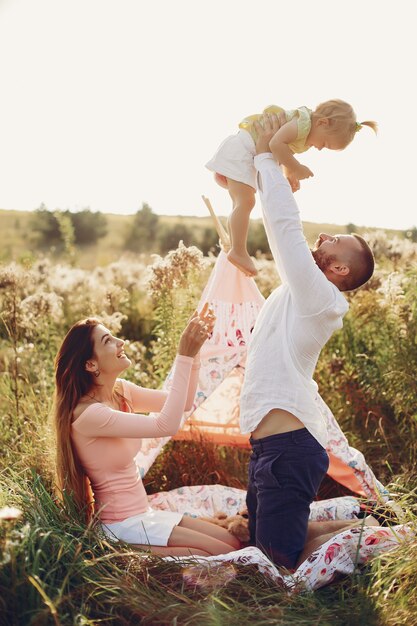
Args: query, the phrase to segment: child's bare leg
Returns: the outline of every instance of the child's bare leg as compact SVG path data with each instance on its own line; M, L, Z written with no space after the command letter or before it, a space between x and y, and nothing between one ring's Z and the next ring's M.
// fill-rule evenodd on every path
M216 183L220 186L226 189L228 189L227 178L221 174L215 173L214 176Z
M240 182L227 178L228 190L233 202L233 210L229 218L228 223L232 247L228 254L228 260L236 266L247 275L252 276L256 275L257 271L253 262L247 251L246 245L249 227L250 214L255 204L255 190L250 186Z

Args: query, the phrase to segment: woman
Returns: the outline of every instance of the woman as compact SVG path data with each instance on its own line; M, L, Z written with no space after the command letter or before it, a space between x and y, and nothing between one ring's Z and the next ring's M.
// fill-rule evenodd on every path
M188 323L180 339L170 392L145 389L117 377L132 363L123 351L124 341L113 336L98 319L87 319L76 323L67 334L56 358L55 371L56 384L54 414L57 437L57 475L59 488L71 493L78 508L85 513L88 521L93 511L93 501L104 530L109 537L130 543L163 556L215 555L229 552L240 548L240 542L226 530L213 524L189 517L177 512L153 510L149 507L146 493L135 462L135 457L141 446L141 439L174 435L178 430L183 413L192 408L198 380L200 349L214 327L214 317L206 304L200 314L195 313ZM154 417L138 413L139 411L157 413Z

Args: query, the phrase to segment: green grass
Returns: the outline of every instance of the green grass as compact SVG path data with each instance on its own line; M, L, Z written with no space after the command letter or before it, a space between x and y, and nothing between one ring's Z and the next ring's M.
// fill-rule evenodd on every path
M166 368L173 358L181 325L201 292L210 270L197 262L194 250L166 258L165 268L175 279L175 288L165 293L162 289L147 293L142 278L144 264L133 259L116 268L103 265L97 274L64 266L64 278L57 281L53 259L6 273L0 265L0 310L4 323L0 325L0 506L17 506L24 512L21 521L0 523L0 626L173 624L235 626L280 624L287 625L412 626L416 624L417 542L376 558L361 572L313 593L289 594L251 567L236 567L235 577L224 585L228 565L210 573L205 587L188 587L183 577L183 565L153 557L147 559L127 546L112 546L100 534L97 524L85 529L68 498L64 506L53 498L53 445L48 420L53 385L52 360L69 325L88 313L126 314L120 334L129 339L128 349L134 361L126 376L144 386L158 387L163 377L156 366L164 356ZM416 524L417 392L414 373L417 367L417 277L415 259L405 247L394 262L389 256L383 257L372 287L349 296L351 307L343 327L323 349L316 372L321 394L334 411L351 444L360 449L376 474L405 505L408 522ZM246 488L248 451L218 446L202 441L168 443L144 480L149 493L177 488L185 484L224 484ZM37 323L28 326L18 303L25 297L50 291L56 284L64 306L58 318L33 305L30 311ZM263 259L258 284L266 297L277 282L272 262ZM344 493L329 478L322 487L321 498ZM121 240L125 216L114 216L113 238ZM89 267L99 255L97 248L88 258L83 250L76 263ZM394 268L402 290L388 290L387 282ZM4 225L6 243L21 246ZM16 214L10 215L9 226L13 231ZM74 283L69 278L83 275Z
M188 585L183 576L184 569L195 564L191 557L186 564L144 555L121 545L115 546L104 539L95 523L85 529L68 499L65 508L51 497L49 488L40 477L28 472L24 475L6 471L2 475L4 488L11 488L13 504L21 506L25 513L23 523L0 525L0 624L11 626L24 624L49 625L97 624L110 625L150 624L155 625L173 624L219 626L283 624L287 625L364 626L413 625L416 614L417 602L415 594L417 543L413 543L375 559L362 573L343 579L329 587L312 593L300 592L292 594L263 575L253 566L233 566L232 579L225 585L225 575L230 574L230 565L223 565L208 573L203 585Z

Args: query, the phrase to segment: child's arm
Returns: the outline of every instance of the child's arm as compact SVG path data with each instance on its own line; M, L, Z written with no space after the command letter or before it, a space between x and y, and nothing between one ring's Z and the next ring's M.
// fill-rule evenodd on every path
M289 145L296 140L298 133L298 126L297 119L295 118L280 127L271 140L269 146L275 160L285 168L285 174L292 184L294 179L298 181L309 177L314 176L313 172L308 168L298 162L293 155Z

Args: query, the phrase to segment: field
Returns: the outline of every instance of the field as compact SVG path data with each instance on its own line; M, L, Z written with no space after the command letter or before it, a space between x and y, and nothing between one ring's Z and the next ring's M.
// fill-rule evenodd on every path
M40 249L34 247L32 222L33 218L33 212L0 209L0 228L3 244L0 253L0 262L6 263L12 261L31 259L42 253L59 258L56 250L47 245ZM96 244L79 246L77 250L77 266L92 269L98 265L105 265L116 261L125 251L124 242L134 222L134 215L104 214L107 221L107 234L98 240ZM210 217L159 216L159 227L171 229L176 225L184 225L192 234L189 244L198 246L206 229L214 230L213 223ZM314 242L320 232L339 233L347 232L347 225L325 224L304 222L304 233L310 244ZM403 238L403 232L392 230L385 230L386 235ZM367 229L363 227L355 227L355 232L361 234L365 231L374 233L376 229ZM261 226L261 220L252 220L251 232ZM157 244L155 240L152 252L158 252ZM226 224L226 218L221 218L222 223Z
M53 484L53 440L48 418L53 390L53 359L66 331L77 319L95 314L128 341L126 349L134 363L125 376L142 386L160 387L175 353L181 328L198 299L215 260L188 246L164 258L151 259L149 255L123 255L122 241L131 216L108 216L109 232L94 248L77 248L71 264L63 257L28 248L28 213L0 212L0 225L5 242L0 270L0 437L2 445L0 507L15 507L24 513L19 518L0 521L0 625L186 624L231 626L244 624L409 626L417 623L416 576L417 542L375 559L363 570L313 594L288 595L251 568L240 567L232 581L221 585L221 571L205 586L196 590L185 585L180 564L152 558L144 562L138 553L106 543L94 524L85 529L68 497L63 504L56 499ZM335 334L322 353L316 373L321 394L332 409L352 445L361 450L374 471L406 511L409 524L415 524L417 479L417 245L402 237L374 231L367 235L377 258L377 269L369 286L349 295L350 308L342 330ZM169 443L144 480L150 493L190 484L225 484L246 488L248 451L214 446L207 441ZM266 297L278 282L272 261L260 254L258 286ZM322 230L336 230L332 225L305 225L309 242ZM342 489L327 480L320 495L340 494ZM209 220L190 218L194 231L210 226Z

